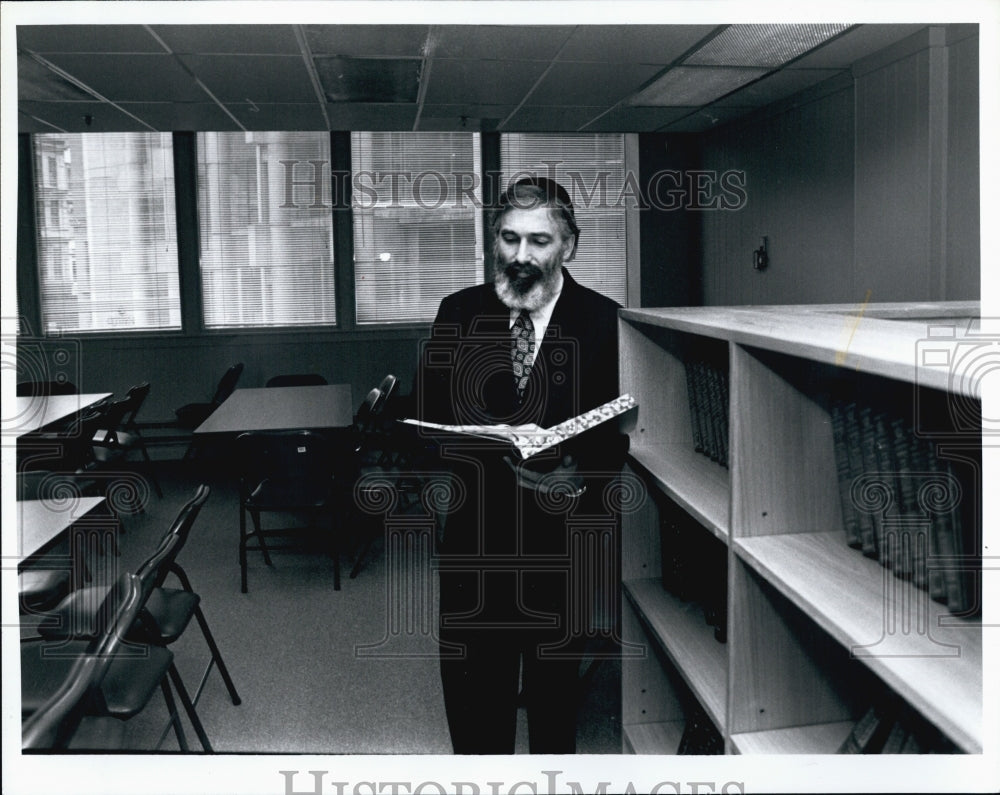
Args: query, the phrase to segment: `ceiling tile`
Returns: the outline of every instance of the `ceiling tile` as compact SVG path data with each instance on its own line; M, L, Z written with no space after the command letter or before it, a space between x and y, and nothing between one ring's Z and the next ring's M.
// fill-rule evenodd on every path
M629 100L628 104L636 106L661 106L700 105L708 103L765 74L766 70L760 69L717 67L675 67Z
M183 61L213 93L217 99L223 102L240 102L249 100L256 103L281 102L306 102L315 101L316 97L302 56L221 55L187 55L179 56Z
M533 61L471 60L435 60L425 101L438 104L468 103L493 104L519 103L545 69L545 63Z
M328 103L327 108L331 129L336 130L379 131L403 131L412 130L416 114L416 104L364 103Z
M612 65L597 63L559 62L554 64L528 100L532 105L551 105L555 106L570 105L610 106L622 100L635 92L647 81L663 68L657 65L624 63Z
M422 61L412 59L350 58L316 57L314 61L321 85L328 102L415 102L417 98Z
M94 102L21 102L20 108L23 112L49 123L60 129L70 132L106 132L131 131L150 132L149 128L107 103ZM92 122L88 125L85 119L89 115ZM51 133L57 130L49 129Z
M218 53L251 54L301 54L292 25L226 24L221 25L201 24L197 25L153 25L153 29L175 53L200 53L205 54Z
M559 60L593 61L611 63L625 62L669 65L718 27L713 25L583 25L576 28L567 45L560 55Z
M304 30L312 55L357 56L423 57L423 49L428 33L428 25L305 25Z
M550 61L575 29L571 26L535 26L527 25L509 26L487 25L447 25L434 27L432 33L433 54L434 58L529 60Z
M239 129L235 122L214 102L173 103L169 102L129 102L120 104L122 108L139 117L158 130L169 131L234 131Z
M595 117L601 108L590 106L575 107L567 106L554 107L544 106L523 106L517 112L502 128L502 132L575 132L579 127Z
M162 47L143 25L18 25L17 29L17 47L43 53L163 53Z
M606 113L582 128L581 132L641 132L658 130L665 125L694 111L696 107L637 107L621 105Z
M154 98L159 101L204 101L204 93L171 55L122 54L54 54L46 57L56 65L105 97L114 101L146 101Z
M499 123L514 111L515 105L437 104L430 105L424 104L420 118L419 130L494 131Z
M23 100L66 100L87 101L94 100L93 96L79 88L25 53L18 53L17 62L18 84L18 97Z
M777 67L816 47L846 29L850 25L841 24L745 24L729 26L684 61L685 65Z
M839 74L841 70L831 69L825 70L821 69L809 70L783 69L765 77L719 100L718 106L752 106L761 107L784 98L817 83Z
M926 27L926 24L865 24L829 42L814 52L808 54L793 64L794 68L849 68L854 62L907 37Z
M248 130L327 130L327 123L323 116L320 106L316 103L267 103L259 104L237 103L227 103L226 107L243 125Z

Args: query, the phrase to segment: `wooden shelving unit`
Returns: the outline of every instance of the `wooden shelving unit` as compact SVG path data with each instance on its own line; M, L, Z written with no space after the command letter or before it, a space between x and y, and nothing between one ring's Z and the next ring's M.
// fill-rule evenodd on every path
M648 653L626 655L623 661L623 721L626 752L675 754L683 730L687 705L697 702L721 734L728 754L835 753L871 700L887 693L899 697L929 729L940 733L962 753L982 752L982 627L980 619L958 617L927 593L846 543L830 410L836 390L847 381L864 394L912 396L912 405L899 405L921 433L920 402L931 399L957 408L946 422L929 430L941 450L951 447L972 461L981 451L978 430L962 423L980 399L972 331L980 313L976 302L852 306L839 305L621 310L621 390L637 398L640 413L631 439L630 466L656 497L622 518L623 640ZM663 587L659 504L664 496L727 548L727 642L719 643L697 604L683 601ZM695 452L685 365L698 350L724 362L728 376L728 467ZM981 501L982 482L973 482L961 499Z

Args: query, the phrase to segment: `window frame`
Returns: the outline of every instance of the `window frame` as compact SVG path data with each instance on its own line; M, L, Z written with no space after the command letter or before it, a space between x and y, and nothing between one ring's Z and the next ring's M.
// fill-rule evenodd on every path
M346 342L376 338L406 339L429 330L430 322L355 323L354 267L341 267L342 263L353 263L353 218L351 210L351 160L349 131L330 131L331 173L341 181L333 191L332 211L337 325L227 328L206 328L202 320L197 193L196 132L173 132L176 237L181 310L181 329L105 331L101 330L78 332L87 338L123 341L147 338L187 340L212 345L231 337L307 337L320 341L336 340ZM34 134L22 133L18 135L19 173L29 177L18 180L17 296L22 325L29 330L41 330L41 269L34 212L36 189ZM480 132L483 195L484 269L489 274L492 244L490 208L500 196L500 139L502 132ZM626 208L626 306L639 306L639 208ZM638 135L625 132L626 172L639 173Z

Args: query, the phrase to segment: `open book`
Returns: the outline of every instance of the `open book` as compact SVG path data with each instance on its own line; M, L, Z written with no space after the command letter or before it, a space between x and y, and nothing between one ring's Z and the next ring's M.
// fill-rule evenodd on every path
M523 460L575 437L588 430L624 414L638 405L632 395L624 394L609 402L547 429L534 424L520 425L452 425L434 423L405 418L400 421L429 431L472 436L505 442L514 448Z

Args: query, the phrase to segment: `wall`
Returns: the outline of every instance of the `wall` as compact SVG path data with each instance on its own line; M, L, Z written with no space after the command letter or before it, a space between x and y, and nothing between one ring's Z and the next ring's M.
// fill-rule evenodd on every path
M977 43L974 25L931 28L857 65L850 78L837 78L705 137L703 158L706 169L747 169L747 205L737 212L706 212L701 219L705 304L752 304L924 300L973 300L979 298ZM751 253L766 234L771 265L761 273L751 268Z

